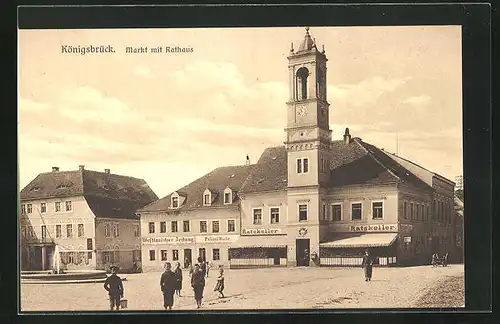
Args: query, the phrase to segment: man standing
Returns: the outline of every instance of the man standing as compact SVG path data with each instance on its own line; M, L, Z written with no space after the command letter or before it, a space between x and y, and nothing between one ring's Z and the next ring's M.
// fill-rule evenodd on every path
M111 275L105 280L104 287L106 291L108 291L110 302L110 309L113 310L116 305L116 310L119 310L120 306L120 299L123 298L124 291L122 281L120 277L116 275L117 269L114 265L111 269Z
M171 265L168 261L165 264L165 270L161 277L160 284L161 290L163 294L164 300L164 308L171 310L174 302L174 295L176 288L177 284L177 280L175 274L171 270Z
M203 294L205 283L205 276L201 269L200 268L199 264L196 264L193 273L191 277L191 285L194 291L194 296L196 301L197 307L198 308L202 307L202 302Z
M364 268L365 280L366 281L371 281L372 274L373 260L373 259L368 250L366 250L362 262L362 267Z

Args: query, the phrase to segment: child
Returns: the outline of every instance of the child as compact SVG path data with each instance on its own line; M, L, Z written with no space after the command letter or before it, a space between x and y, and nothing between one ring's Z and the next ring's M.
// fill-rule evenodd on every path
M224 291L224 274L223 276L224 271L222 267L219 270L219 274L217 278L217 282L215 287L214 290L215 291L219 292L220 295L219 298L224 298L223 289Z

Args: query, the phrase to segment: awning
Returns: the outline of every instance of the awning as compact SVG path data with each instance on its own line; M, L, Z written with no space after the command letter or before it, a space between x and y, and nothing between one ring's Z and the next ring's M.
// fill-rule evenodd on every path
M371 233L369 234L364 234L354 235L349 237L345 237L334 240L328 242L320 243L320 247L339 248L348 248L371 247L383 247L390 246L396 240L398 233Z
M246 246L233 246L228 249L241 249L258 248L285 248L288 246L284 245L250 245Z

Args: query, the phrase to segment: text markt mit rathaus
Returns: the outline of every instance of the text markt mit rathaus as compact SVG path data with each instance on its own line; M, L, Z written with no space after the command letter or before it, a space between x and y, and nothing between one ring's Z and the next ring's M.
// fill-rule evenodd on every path
M90 53L114 53L115 51L111 45L106 45L94 46L93 45L87 46L79 46L81 45L76 46L62 45L61 50L62 53L66 53L71 54L75 53L83 55Z

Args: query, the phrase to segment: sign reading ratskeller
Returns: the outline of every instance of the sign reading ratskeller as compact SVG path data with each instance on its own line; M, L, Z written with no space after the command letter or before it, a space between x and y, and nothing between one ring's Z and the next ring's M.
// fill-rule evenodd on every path
M241 235L253 236L262 235L278 235L282 234L282 229L278 228L250 228L248 229L242 229Z

